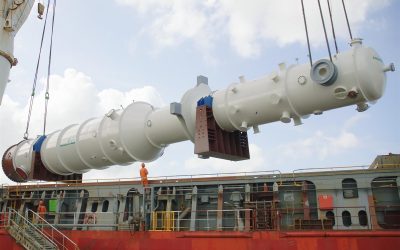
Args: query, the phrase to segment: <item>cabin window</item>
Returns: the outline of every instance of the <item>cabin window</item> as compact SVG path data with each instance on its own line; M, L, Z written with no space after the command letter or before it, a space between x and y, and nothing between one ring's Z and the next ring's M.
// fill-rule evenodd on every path
M335 224L335 216L333 211L327 211L326 213L326 217L327 219L332 221L332 226L336 225Z
M107 212L108 210L109 205L109 201L107 200L105 200L103 201L102 212Z
M98 203L99 202L94 202L92 203L91 212L95 213L96 211L97 213Z
M346 198L357 198L358 196L358 189L356 180L355 180L351 178L347 178L342 181L343 197Z
M362 210L361 209L358 213L359 224L362 226L367 226L368 224L368 219L366 211Z
M343 225L347 227L351 226L352 222L351 217L351 215L349 211L346 210L342 212L342 219Z

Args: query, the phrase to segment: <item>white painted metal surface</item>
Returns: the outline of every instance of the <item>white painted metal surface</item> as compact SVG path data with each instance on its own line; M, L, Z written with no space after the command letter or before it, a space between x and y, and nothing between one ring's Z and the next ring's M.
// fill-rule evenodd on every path
M245 131L252 126L277 121L288 123L293 119L296 125L301 124L301 118L311 114L320 114L324 111L356 104L361 105L368 101L375 101L383 95L386 80L384 71L385 67L377 53L371 48L364 47L357 41L350 50L337 55L332 59L338 70L338 77L334 84L327 86L314 83L310 76L310 64L286 66L281 64L278 71L258 80L235 83L229 86L226 90L218 91L214 94L213 110L217 123L226 131L240 130ZM352 98L348 96L356 95Z
M350 50L335 56L333 62L336 66L324 67L332 63L326 61L323 67L317 69L312 73L321 79L332 74L328 71L336 68L338 73L332 84L322 85L314 82L310 76L310 64L287 66L279 64L279 70L257 80L247 81L241 76L239 83L232 84L226 89L212 93L207 84L201 83L186 92L178 106L173 106L174 115L168 107L156 109L146 102L134 102L122 110L112 110L101 118L91 118L80 125L74 124L48 135L41 147L41 160L49 171L62 175L87 172L91 169L103 169L116 164L123 165L138 161L148 162L160 158L166 145L194 138L197 100L208 95L213 95L213 110L215 119L222 128L227 131L240 130L245 131L252 126L258 132L258 125L276 121L288 123L293 120L295 125L301 124L301 118L313 114L320 114L324 111L351 105L357 105L360 112L366 110L367 102L379 99L383 94L386 80L384 72L395 68L385 66L376 52L370 48L362 47L360 40L354 40ZM13 160L14 168L19 168L27 174L31 171L33 140L28 140L16 147Z
M16 149L16 153L14 158L13 159L13 164L23 171L28 175L31 171L32 157L33 150L33 146L36 141L37 140L26 140L22 142L17 145Z
M29 15L31 9L35 1L33 0L2 0L0 3L0 106L1 104L5 89L9 79L9 75L10 69L12 65L11 61L14 61L14 38L16 34Z
M208 86L203 83L186 92L182 99L184 118L170 114L169 107L155 109L150 104L143 102L134 102L122 110L111 110L103 118L90 119L79 125L74 124L48 135L41 148L41 155L43 163L51 172L63 175L74 173L83 173L91 169L102 169L114 164L123 165L138 161L148 162L159 158L163 153L165 147L169 144L191 139L194 135L196 101L211 92Z

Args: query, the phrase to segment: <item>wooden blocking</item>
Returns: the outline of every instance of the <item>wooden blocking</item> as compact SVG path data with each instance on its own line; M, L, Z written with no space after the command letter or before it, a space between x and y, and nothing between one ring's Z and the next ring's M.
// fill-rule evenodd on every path
M234 161L245 160L250 158L247 134L247 132L236 131L228 132L221 129L215 120L213 115L212 108L203 104L202 106L197 107L196 114L195 148L195 153L204 158L213 157Z

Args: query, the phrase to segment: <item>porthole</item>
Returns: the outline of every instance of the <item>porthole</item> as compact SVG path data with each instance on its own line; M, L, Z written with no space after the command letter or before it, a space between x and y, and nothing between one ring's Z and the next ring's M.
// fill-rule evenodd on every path
M333 211L327 211L326 213L326 217L327 219L332 221L332 226L336 225L335 224L335 216Z
M98 206L98 202L94 202L92 203L91 212L95 213L96 211L97 213Z
M362 210L361 209L358 213L359 224L362 226L367 226L368 224L368 219L366 211Z
M342 221L344 226L348 227L352 225L352 222L351 215L349 211L346 210L342 212Z
M105 200L103 201L102 212L107 212L108 210L109 205L109 201L107 200Z

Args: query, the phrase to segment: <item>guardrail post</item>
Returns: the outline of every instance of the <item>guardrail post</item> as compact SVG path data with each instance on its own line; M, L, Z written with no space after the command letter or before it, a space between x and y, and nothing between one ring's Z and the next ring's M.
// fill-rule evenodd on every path
M245 211L245 224L244 231L249 232L250 230L250 220L251 214L250 216L250 211L251 210L247 209ZM251 192L251 188L249 184L246 184L245 189L245 204L250 202L251 199L250 194Z
M208 231L210 230L209 219L209 210L207 210L206 213L207 228L207 232Z
M218 193L217 210L217 222L216 229L218 230L222 230L223 225L222 220L223 222L223 211L222 213L223 207L223 187L224 186L220 185L218 187ZM207 219L209 219L208 216Z
M197 186L195 186L193 187L192 196L192 205L191 214L190 227L190 231L195 231L196 222L196 218L197 202Z
M180 213L182 212L178 211L177 216L177 230L179 233L180 229Z
M11 225L10 221L11 217L11 210L8 210L8 216L7 221L9 227Z

